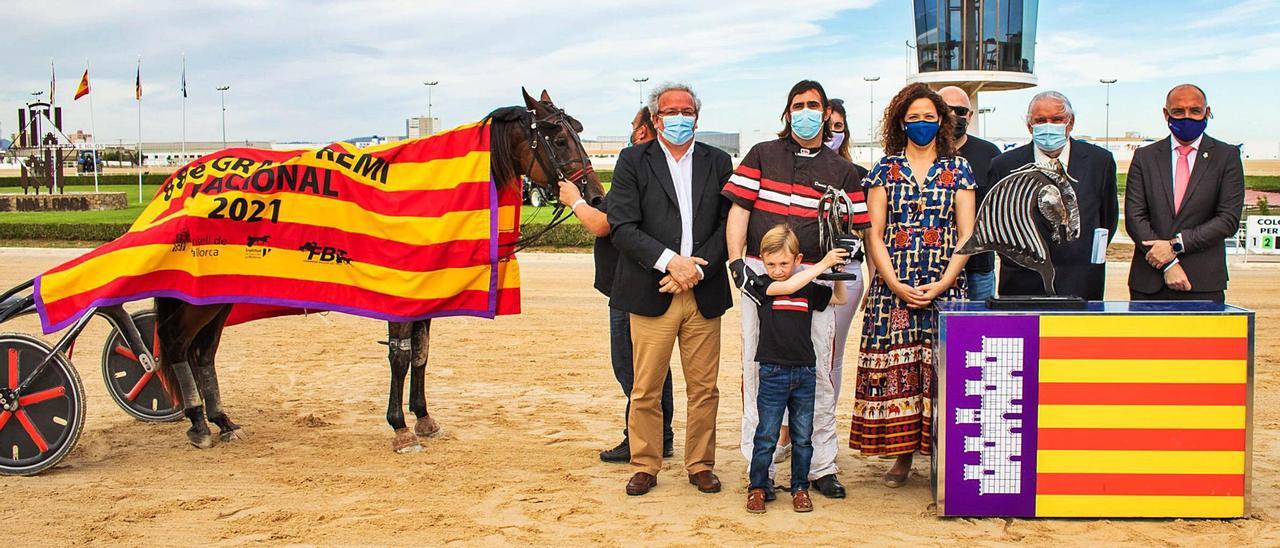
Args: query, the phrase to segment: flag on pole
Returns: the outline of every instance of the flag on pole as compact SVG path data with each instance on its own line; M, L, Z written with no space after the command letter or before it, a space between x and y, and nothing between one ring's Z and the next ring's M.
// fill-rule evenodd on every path
M51 77L49 94L50 102L51 107L55 102L56 80L56 73L54 67L54 63L51 58Z
M137 70L135 84L135 99L140 102L142 98L142 86L140 76L140 59L138 60Z
M90 93L89 72L87 68L86 69L79 84L73 100L77 100L89 94Z
M182 60L183 61L181 79L181 88L182 96L184 99L188 97L187 90L186 77L185 58L185 54Z

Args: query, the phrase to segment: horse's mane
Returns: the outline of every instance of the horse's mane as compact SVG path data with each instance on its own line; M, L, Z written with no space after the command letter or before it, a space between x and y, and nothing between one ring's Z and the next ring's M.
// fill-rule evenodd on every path
M495 109L483 119L482 123L490 123L490 139L491 171L498 188L504 188L511 185L518 184L517 168L514 157L511 153L511 144L510 130L515 124L519 124L529 116L525 107L513 106L508 106Z

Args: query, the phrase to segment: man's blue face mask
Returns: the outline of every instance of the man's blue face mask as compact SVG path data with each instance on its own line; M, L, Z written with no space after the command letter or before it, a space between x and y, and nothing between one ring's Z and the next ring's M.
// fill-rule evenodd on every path
M690 141L694 136L694 126L695 118L691 116L678 115L662 116L663 126L663 136L670 143L677 146L682 145Z

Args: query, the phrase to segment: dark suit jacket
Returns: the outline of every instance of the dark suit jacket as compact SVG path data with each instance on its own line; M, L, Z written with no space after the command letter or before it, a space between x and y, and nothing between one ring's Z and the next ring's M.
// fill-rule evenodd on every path
M1049 247L1051 260L1055 268L1055 290L1058 295L1073 295L1089 300L1102 300L1105 287L1105 265L1091 264L1094 230L1099 227L1108 229L1108 242L1114 237L1118 222L1118 197L1115 160L1109 152L1101 147L1073 139L1067 166L1068 174L1077 181L1073 186L1077 196L1081 218L1079 239L1069 242L1054 244L1045 225L1038 223ZM1040 275L1034 271L1021 267L1002 257L999 284L999 295L1043 295L1045 291ZM1033 144L1028 144L1003 153L992 161L989 180L994 184L1016 169L1034 161Z
M646 316L659 316L665 313L673 299L671 294L659 292L659 281L666 275L653 268L665 249L680 252L681 220L675 188L665 156L658 141L654 141L623 149L618 159L609 196L608 219L612 229L611 238L621 255L617 265L610 306L628 312ZM720 317L732 304L726 264L727 252L725 228L730 202L719 193L732 174L732 163L727 153L698 141L688 153L693 154L692 167L693 255L705 259L709 264L702 267L704 278L692 289L700 312L706 318Z
M1173 169L1170 137L1140 148L1135 152L1128 174L1125 200L1127 232L1136 243L1128 284L1132 290L1144 293L1155 293L1164 286L1163 272L1150 266L1144 258L1148 248L1141 245L1142 241L1172 239L1178 232L1182 234L1185 249L1179 260L1194 291L1224 291L1228 280L1224 240L1237 232L1244 201L1244 179L1240 152L1238 148L1205 135L1201 142L1179 212L1175 216L1173 205Z

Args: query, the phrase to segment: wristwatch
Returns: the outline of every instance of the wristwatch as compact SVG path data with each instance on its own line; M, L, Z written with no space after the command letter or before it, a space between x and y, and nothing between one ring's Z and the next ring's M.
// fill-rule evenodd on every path
M1176 254L1180 254L1184 252L1185 247L1183 241L1181 233L1177 233L1174 238L1170 240L1170 242L1172 249Z

